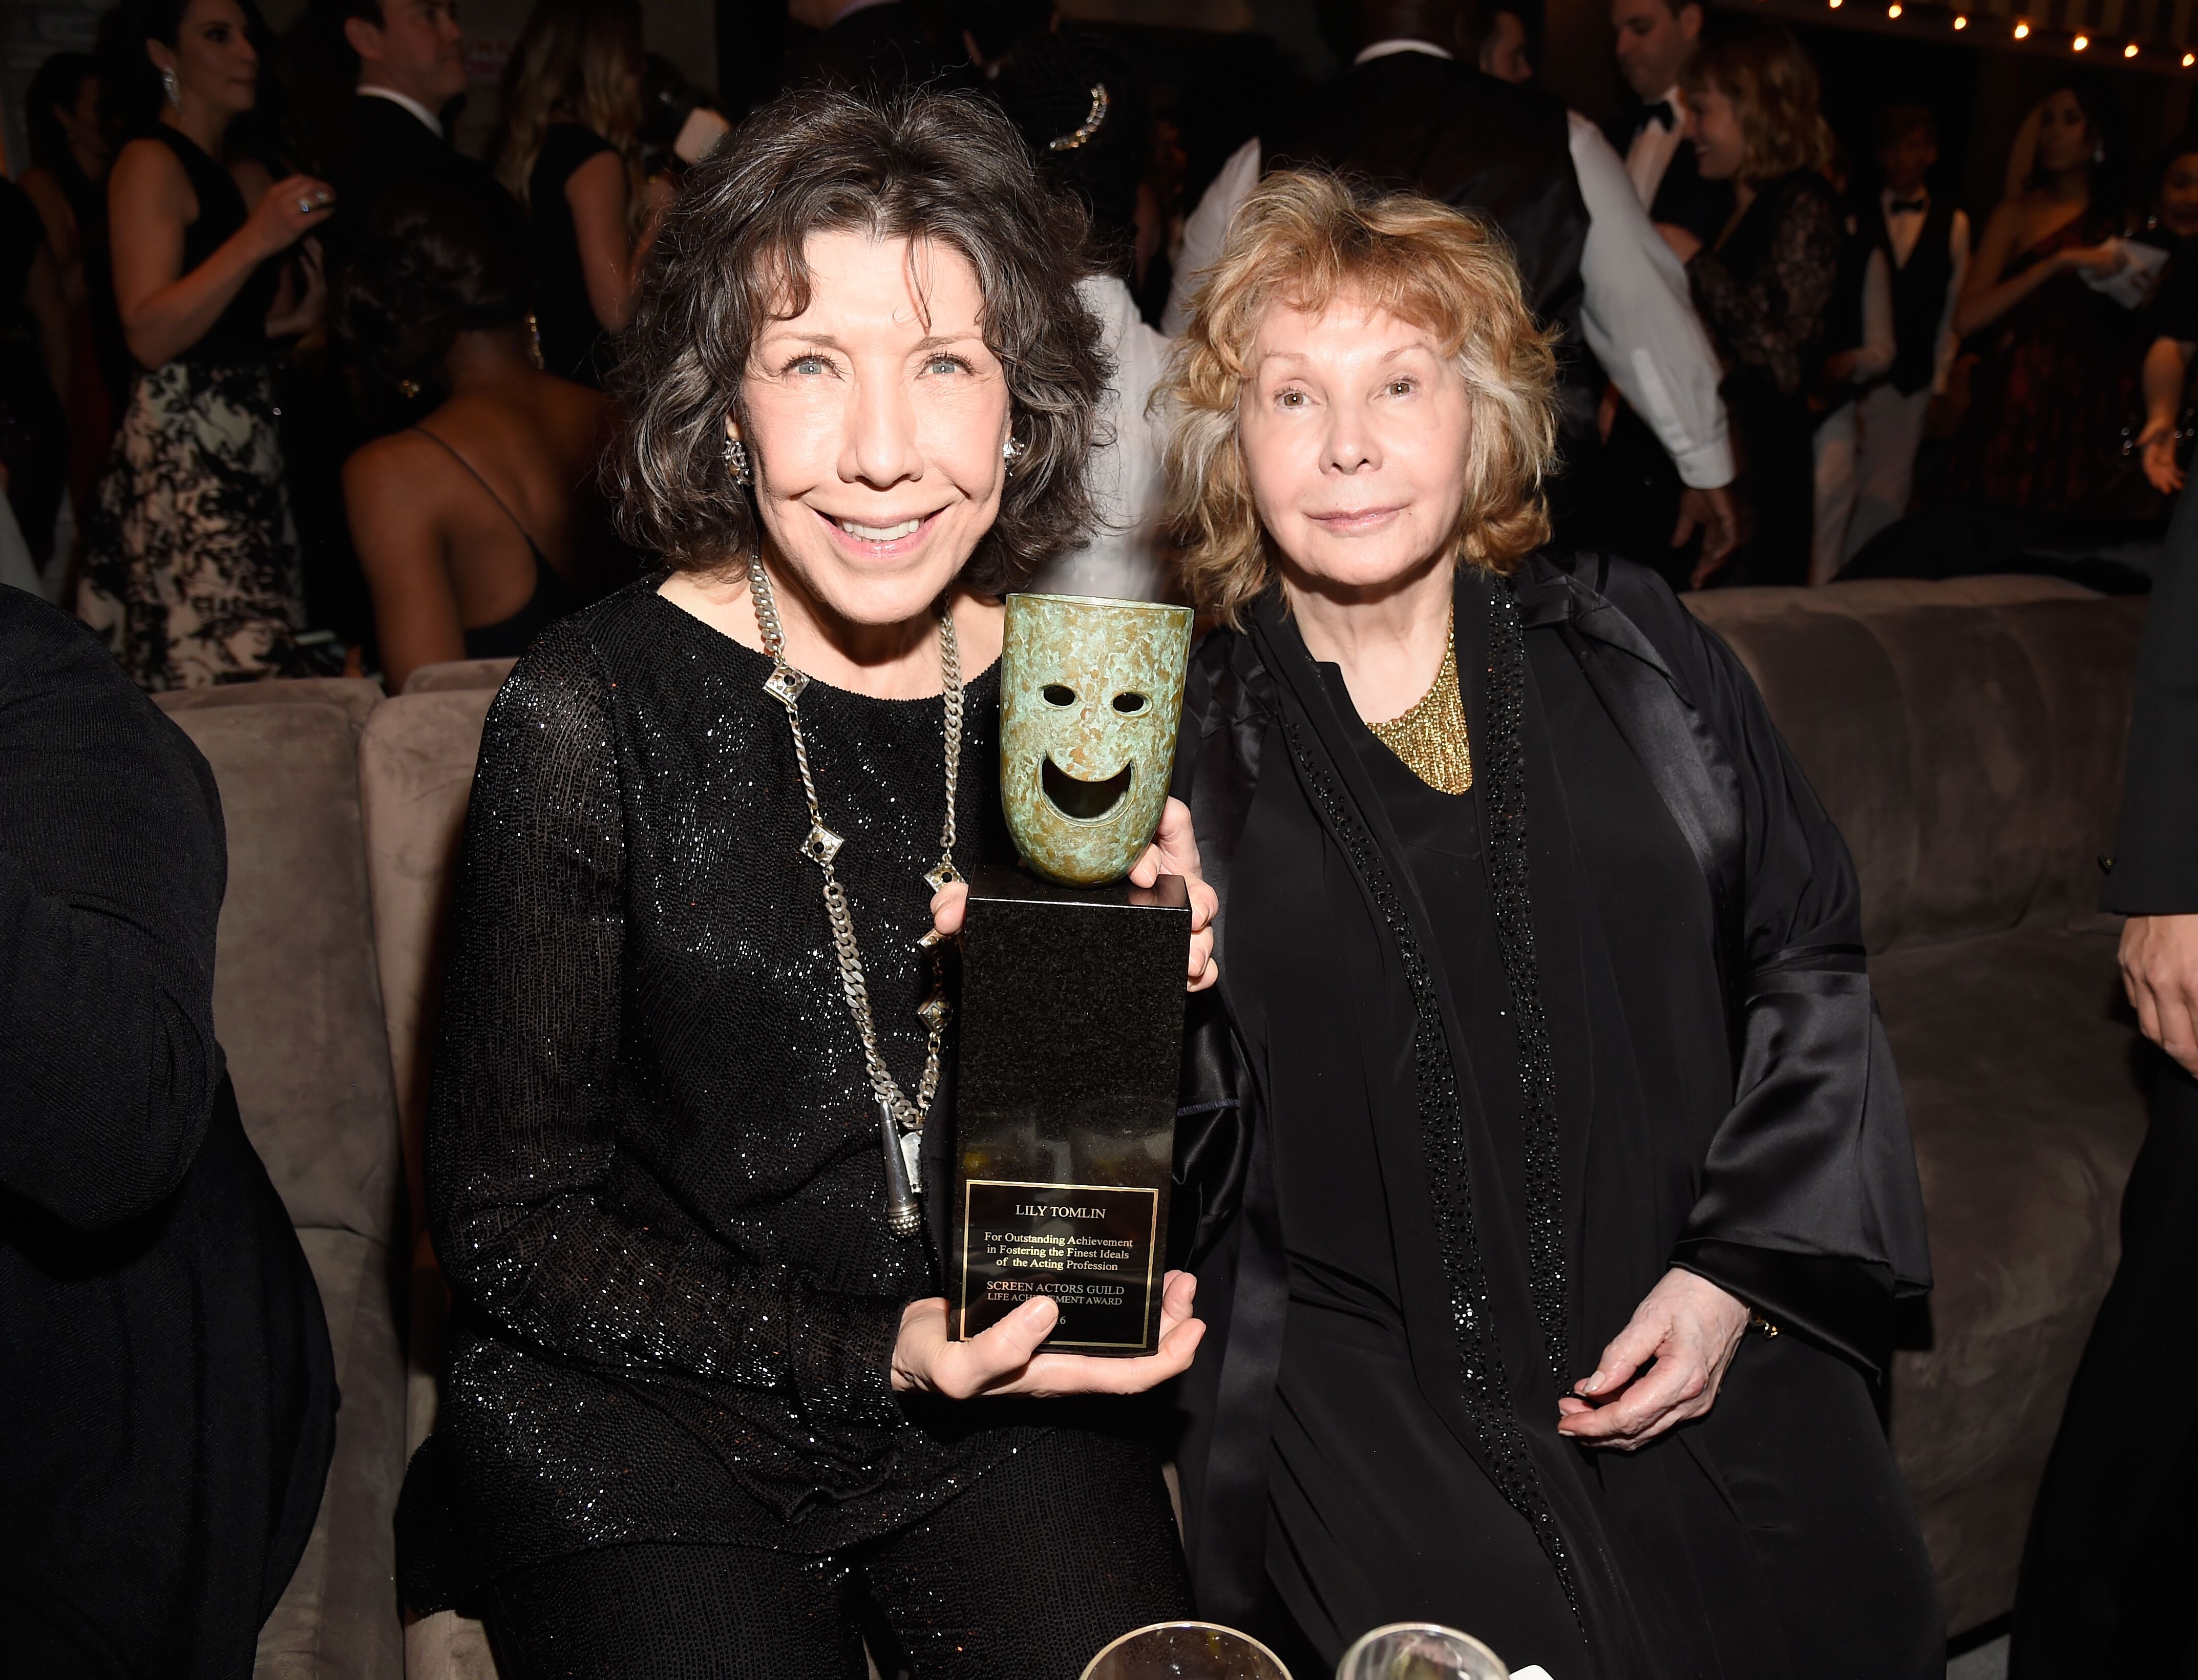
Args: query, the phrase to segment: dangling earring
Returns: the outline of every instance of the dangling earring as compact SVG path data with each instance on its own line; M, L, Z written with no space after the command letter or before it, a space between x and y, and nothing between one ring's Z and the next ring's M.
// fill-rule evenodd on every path
M1010 435L1003 443L1002 451L1003 458L1011 472L1015 464L1026 454L1029 445L1023 440Z
M183 110L178 78L173 66L160 69L160 78L166 98L172 108L180 115Z
M752 485L753 474L747 451L742 441L729 434L724 444L722 458L729 468L732 481L737 488L747 489Z

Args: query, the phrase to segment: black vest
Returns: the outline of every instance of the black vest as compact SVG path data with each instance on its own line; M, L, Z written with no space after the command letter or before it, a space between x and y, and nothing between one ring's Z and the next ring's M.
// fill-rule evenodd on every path
M1884 215L1881 195L1873 194L1857 208L1860 235L1867 245L1884 248L1892 277L1893 312L1897 351L1887 380L1904 396L1928 389L1935 375L1939 332L1954 270L1950 247L1955 207L1949 195L1933 193L1920 233L1905 266L1896 260Z

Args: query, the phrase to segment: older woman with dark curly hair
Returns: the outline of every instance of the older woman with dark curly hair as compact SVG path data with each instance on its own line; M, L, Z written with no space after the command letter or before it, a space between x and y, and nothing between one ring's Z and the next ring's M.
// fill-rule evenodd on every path
M1133 1394L1183 1370L1199 1339L1188 1278L1171 1280L1159 1352L1120 1361L1039 1352L1057 1314L1040 1299L975 1340L949 1341L939 1276L940 1198L915 1231L888 1215L889 1189L935 1183L948 1169L934 1110L951 1032L932 904L974 861L1011 857L997 795L999 593L1083 534L1092 418L1108 373L1075 285L1086 271L1079 212L1041 189L1015 131L972 96L910 95L886 108L819 91L765 106L691 177L667 224L617 379L631 421L614 468L623 520L669 568L555 625L520 661L487 717L457 882L427 1143L429 1225L456 1305L440 1424L407 1485L404 1572L416 1609L456 1599L483 1612L505 1680L554 1674L860 1680L865 1628L918 1676L1068 1680L1113 1636L1183 1611L1188 1592L1160 1462ZM1179 805L1137 873L1197 873ZM1210 938L1198 934L1187 974L1210 972Z
M1433 1619L1561 1679L1858 1675L1915 1680L1943 1669L1943 1635L1928 1557L1871 1403L1890 1302L1928 1285L1921 1198L1898 1083L1870 1002L1852 863L1737 662L1649 571L1618 560L1550 554L1541 485L1553 454L1552 360L1499 235L1423 197L1364 197L1329 176L1281 172L1253 192L1200 296L1166 392L1176 410L1170 466L1195 597L1226 625L1194 654L1176 776L1223 901L1221 984L1195 1008L1184 1162L1207 1345L1182 1386L1189 1426L1180 1459L1194 1584L1202 1613L1250 1625L1306 1676L1376 1625Z

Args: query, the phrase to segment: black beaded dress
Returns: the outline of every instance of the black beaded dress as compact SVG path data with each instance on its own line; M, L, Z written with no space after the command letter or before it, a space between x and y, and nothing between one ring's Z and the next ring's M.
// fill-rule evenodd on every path
M429 1218L456 1309L439 1431L414 1467L399 1526L407 1596L423 1611L502 1575L596 1548L658 1543L750 1547L823 1559L907 1526L962 1493L1009 1456L1072 1429L1134 1436L1138 1410L1119 1403L944 1402L896 1394L888 1364L905 1302L937 1293L938 1229L904 1241L887 1231L877 1110L832 949L817 868L796 850L810 825L784 708L762 689L771 664L660 596L652 577L551 626L520 661L488 713L457 878L426 1148ZM921 950L943 817L942 700L881 700L811 683L800 707L825 823L845 838L835 869L850 901L883 1058L907 1091L921 1078L932 957ZM957 811L957 863L1011 858L997 789L997 666L967 681ZM944 1170L945 1125L927 1132L927 1173Z
M1514 582L1462 572L1455 595L1457 665L1474 782L1457 796L1425 783L1368 729L1272 593L1195 654L1176 774L1219 899L1220 985L1194 1001L1178 1199L1202 1209L1193 1256L1207 1336L1181 1387L1185 1430L1178 1459L1199 1612L1260 1632L1299 1675L1329 1672L1352 1639L1391 1621L1445 1621L1561 1680L1921 1679L1943 1667L1943 1634L1924 1546L1872 1408L1868 1381L1891 1299L1928 1284L1921 1198L1898 1088L1868 992L1852 866L1737 662L1649 573L1594 556L1533 556ZM1633 1453L1585 1450L1557 1434L1558 1402L1671 1266L1702 1275L1783 1328L1744 1339L1711 1413Z

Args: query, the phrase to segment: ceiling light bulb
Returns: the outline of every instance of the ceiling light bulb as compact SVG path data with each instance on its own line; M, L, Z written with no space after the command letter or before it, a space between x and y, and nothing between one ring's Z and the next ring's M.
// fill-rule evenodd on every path
M2088 36L2079 34L2073 39L2071 44L2073 50L2080 52L2085 49L2089 44Z
M2183 55L2181 61L2183 67L2192 67L2194 64L2198 64L2198 54L2186 52Z
M2019 22L2015 26L2013 33L2015 39L2026 39L2030 32L2030 26L2026 22Z
M1891 19L1898 19L1902 14L1902 6L1897 3L1889 5L1887 10L1887 16Z
M1957 31L1963 30L1968 26L1968 20L1965 15L1957 15L1953 20L1953 28Z
M2137 44L2131 43L2125 45L2123 51L2123 55L2126 58L2132 58L2138 55L2138 47Z

